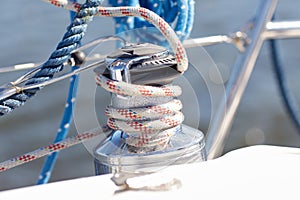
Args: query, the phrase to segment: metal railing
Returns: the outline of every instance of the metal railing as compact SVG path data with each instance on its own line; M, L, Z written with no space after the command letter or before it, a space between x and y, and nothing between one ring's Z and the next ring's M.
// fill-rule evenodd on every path
M245 37L245 33L241 32L238 32L232 36L222 35L213 36L202 38L191 39L184 42L184 44L187 48L199 46L205 46L222 43L233 43L240 51L240 53L233 68L226 87L226 93L225 100L221 102L216 113L213 118L212 124L206 136L206 147L208 154L208 159L213 159L222 155L225 143L234 119L238 107L253 70L264 41L272 39L300 38L300 21L271 21L275 11L278 1L276 0L266 0L261 2L255 18L252 22L250 31Z

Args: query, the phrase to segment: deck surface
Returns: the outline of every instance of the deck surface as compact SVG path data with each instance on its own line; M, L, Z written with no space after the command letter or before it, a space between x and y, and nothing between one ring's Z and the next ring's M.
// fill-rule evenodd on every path
M134 178L128 180L129 185L136 189L121 191L111 180L111 174L102 176L90 177L52 183L46 185L36 186L0 192L0 199L23 199L23 197L33 199L82 199L86 198L109 199L171 199L183 199L188 196L191 199L288 199L299 199L299 190L298 185L300 178L300 149L274 146L261 145L244 148L230 152L220 158L202 163L176 166L169 167L155 174ZM173 186L173 190L167 191L151 191L158 185L163 184ZM180 189L174 189L177 185Z

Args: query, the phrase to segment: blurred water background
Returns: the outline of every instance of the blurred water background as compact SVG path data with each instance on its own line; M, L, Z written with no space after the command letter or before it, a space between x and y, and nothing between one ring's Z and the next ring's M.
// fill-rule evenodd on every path
M269 57L269 50L265 44L256 63L255 69L238 110L233 126L226 144L225 152L251 145L264 144L300 147L300 137L290 121L282 105ZM46 60L57 44L69 23L69 13L65 10L52 6L41 1L23 0L2 1L0 9L0 67L27 62L38 62ZM7 159L52 143L62 115L69 81L67 80L47 87L39 92L37 96L28 102L23 107L0 119L0 162ZM239 1L235 0L196 0L195 21L191 38L216 34L225 34L233 32L244 26L254 15L260 0ZM50 182L94 175L93 158L83 145L78 145L61 152ZM43 158L15 168L0 174L0 190L4 190L32 185L36 183L37 178L43 163ZM300 40L285 40L280 42L280 49L285 65L290 87L297 99L300 99L300 93L298 89L300 71L298 66L300 61L299 52ZM219 45L205 48L221 72L225 84L238 53L234 46L227 45ZM90 25L84 41L89 41L99 36L110 35L114 33L113 20L109 18L97 17ZM199 127L205 134L210 122L210 106L209 97L203 81L193 80L201 97L200 108L201 114ZM300 20L300 1L294 0L281 0L277 9L277 20ZM12 81L25 72L21 72L0 74L0 84ZM102 106L107 105L108 99L95 101ZM78 133L72 123L70 135ZM191 56L198 56L193 51ZM213 83L213 77L209 77ZM199 65L203 64L199 61Z

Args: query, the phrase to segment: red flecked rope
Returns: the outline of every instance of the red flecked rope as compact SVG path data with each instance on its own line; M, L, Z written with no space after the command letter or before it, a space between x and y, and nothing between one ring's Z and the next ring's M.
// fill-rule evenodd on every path
M113 106L108 106L106 110L106 114L109 118L107 124L111 128L115 130L121 130L127 133L130 137L126 139L126 143L135 147L151 147L156 146L165 147L171 137L175 132L176 127L182 123L184 119L183 115L180 111L182 108L182 103L178 100L174 99L166 103L160 105L135 108L128 108L120 109L111 107ZM117 94L127 96L137 96L152 97L165 96L176 97L181 95L181 88L178 86L167 86L157 87L131 84L124 82L115 81L107 78L101 75L96 77L96 83L108 91Z
M177 70L182 73L187 70L188 66L188 60L186 52L181 42L174 31L167 22L164 21L160 16L153 12L145 8L141 7L105 7L99 6L96 11L97 11L96 15L100 16L111 17L117 17L132 16L141 17L153 24L165 37L169 43L175 55L177 63ZM60 7L78 12L81 4L70 1L64 0L43 0L54 5Z
M68 138L59 142L55 143L45 147L43 147L28 153L22 155L11 159L0 163L0 172L2 172L25 163L29 162L42 157L61 150L68 148L72 146L80 143L87 140L94 138L104 131L106 131L109 129L106 127L104 127L101 132L100 130L96 131L88 132L71 137Z

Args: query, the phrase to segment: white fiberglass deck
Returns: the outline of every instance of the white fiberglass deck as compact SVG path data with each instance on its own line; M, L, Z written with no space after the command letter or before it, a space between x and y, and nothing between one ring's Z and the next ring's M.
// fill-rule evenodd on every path
M97 176L52 183L46 185L29 187L1 192L0 199L23 199L24 197L32 199L85 199L87 198L96 199L184 199L188 197L190 199L240 199L299 199L300 163L300 149L294 148L271 146L262 145L239 149L231 152L217 159L201 163L169 167L159 173L132 179L127 182L133 187L142 187L146 185L155 185L164 183L163 180L170 180L175 179L180 182L181 188L168 191L158 191L134 190L116 193L115 192L119 189L110 179L112 175Z

